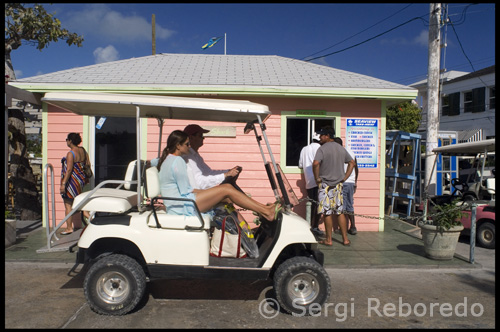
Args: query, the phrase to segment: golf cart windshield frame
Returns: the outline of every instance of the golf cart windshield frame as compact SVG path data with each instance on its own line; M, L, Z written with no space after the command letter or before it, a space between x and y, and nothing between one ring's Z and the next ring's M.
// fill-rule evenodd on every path
M479 183L482 183L484 173L485 169L486 160L488 152L495 152L495 139L490 139L474 142L470 142L453 144L440 147L433 149L433 151L436 155L433 171L436 165L437 157L440 154L444 156L469 156L474 157L477 159L481 158L482 159L480 176ZM470 173L466 182L468 182L470 178L471 174ZM478 196L478 191L474 193Z

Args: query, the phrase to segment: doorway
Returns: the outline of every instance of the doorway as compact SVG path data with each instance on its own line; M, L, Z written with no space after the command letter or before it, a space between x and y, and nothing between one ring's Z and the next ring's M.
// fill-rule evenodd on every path
M95 129L95 159L94 163L95 175L95 185L105 180L123 180L129 163L137 158L136 149L136 123L135 118L112 117L100 118L96 117L96 123L100 124Z

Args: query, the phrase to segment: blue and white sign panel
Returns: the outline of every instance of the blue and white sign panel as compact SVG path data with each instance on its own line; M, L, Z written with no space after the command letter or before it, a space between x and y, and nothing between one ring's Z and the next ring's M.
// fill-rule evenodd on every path
M346 146L355 154L359 168L377 168L378 162L378 128L379 120L371 119L346 119Z

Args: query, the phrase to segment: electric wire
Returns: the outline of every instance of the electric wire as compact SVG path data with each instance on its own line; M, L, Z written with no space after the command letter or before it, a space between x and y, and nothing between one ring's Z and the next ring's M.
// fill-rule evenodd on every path
M309 57L313 56L317 54L325 51L342 43L366 31L385 21L401 12L409 7L414 4L412 4L412 3L407 6L403 8L391 15L374 24L359 32L351 36L346 38L339 42L333 45L321 50L302 58L301 60L303 60Z
M471 61L467 55L465 51L458 35L454 26L453 22L450 19L449 22L455 35L460 47L462 52L469 63L474 72L476 72L476 71ZM480 76L476 77L482 82L485 87L488 87L488 85L482 80Z
M361 45L377 38L390 32L399 28L416 20L421 20L426 23L428 23L423 17L427 16L430 14L426 14L419 17L415 17L388 30L361 42L337 51L324 55L305 60L303 61L311 61L333 55L353 48Z

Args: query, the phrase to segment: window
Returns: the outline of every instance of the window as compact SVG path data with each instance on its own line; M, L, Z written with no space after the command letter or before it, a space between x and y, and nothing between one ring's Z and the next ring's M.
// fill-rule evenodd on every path
M486 87L483 87L479 88L473 89L473 107L472 111L473 113L480 112L484 112L486 108L485 101L486 103L485 97Z
M464 112L472 112L472 106L473 108L472 99L472 91L468 91L464 92Z
M330 126L335 128L335 118L314 118L294 117L290 116L286 118L286 144L285 157L286 167L298 167L298 162L300 157L300 153L303 147L311 143L311 139L312 133L320 129L325 126Z
M442 116L446 116L449 115L449 95L443 95L443 96L441 100Z
M485 87L480 87L482 88L478 88L471 90L473 91L468 91L464 92L464 112L474 112L472 113L481 112L485 112Z
M442 98L442 115L444 116L448 116L459 115L460 113L460 94L458 91L457 93L453 93L448 95L444 95Z
M495 87L491 87L489 90L489 108L490 110L494 110L495 108Z

